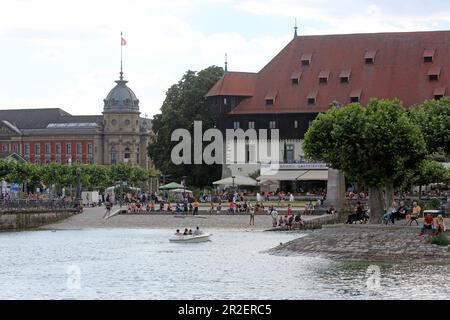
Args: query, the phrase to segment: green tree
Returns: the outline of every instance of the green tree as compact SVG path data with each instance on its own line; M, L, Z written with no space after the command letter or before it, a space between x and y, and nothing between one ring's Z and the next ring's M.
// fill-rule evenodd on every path
M188 176L187 184L199 187L210 186L212 182L220 178L221 172L221 165L176 165L171 162L171 150L178 142L171 142L171 135L174 130L179 129L187 129L193 136L193 121L202 121L203 131L214 127L214 121L209 110L205 96L210 89L218 80L223 74L223 69L216 66L212 66L199 72L191 71L187 71L179 82L168 89L165 100L161 108L161 113L156 115L153 120L153 130L156 136L153 141L149 144L148 153L154 162L157 168L166 175L170 175L174 179L181 179L182 176Z
M424 102L421 106L417 106L411 109L410 115L413 122L417 124L422 130L426 144L428 154L450 155L450 98L446 97L439 100L429 100Z
M8 175L9 175L12 168L12 163L4 160L0 160L0 181L3 180L5 180Z
M436 183L447 183L447 178L448 170L440 163L430 159L424 159L420 164L415 173L411 178L411 185L415 185L420 187L419 198L421 197L422 186L431 184Z
M42 171L41 167L34 164L17 162L13 162L15 163L11 163L10 171L5 180L15 183L24 184L29 192L38 188L42 188Z
M341 109L333 108L326 113L319 115L306 134L303 147L307 156L314 160L323 161L333 168L344 171L347 177L351 180L367 186L369 190L372 223L379 223L384 211L382 191L388 185L392 185L408 169L412 170L418 166L426 153L425 142L421 130L410 119L400 101L396 100L371 100L365 109L361 104L351 104Z

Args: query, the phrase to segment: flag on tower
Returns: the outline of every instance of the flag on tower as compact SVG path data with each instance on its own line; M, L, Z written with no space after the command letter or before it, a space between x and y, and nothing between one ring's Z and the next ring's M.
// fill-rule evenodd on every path
M127 43L127 42L122 36L121 38L121 46L125 46Z

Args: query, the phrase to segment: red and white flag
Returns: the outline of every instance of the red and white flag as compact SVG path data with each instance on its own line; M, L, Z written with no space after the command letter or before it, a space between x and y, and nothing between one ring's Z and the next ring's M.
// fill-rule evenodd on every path
M127 42L122 36L121 38L121 46L125 46L127 43Z

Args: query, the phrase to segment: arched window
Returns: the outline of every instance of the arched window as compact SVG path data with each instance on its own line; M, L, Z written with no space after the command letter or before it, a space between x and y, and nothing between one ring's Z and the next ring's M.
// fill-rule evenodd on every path
M126 147L128 148L125 148L124 155L124 159L126 163L129 161L130 161L131 155L131 153L130 148Z
M116 164L117 162L117 153L114 147L112 147L111 150L111 164Z

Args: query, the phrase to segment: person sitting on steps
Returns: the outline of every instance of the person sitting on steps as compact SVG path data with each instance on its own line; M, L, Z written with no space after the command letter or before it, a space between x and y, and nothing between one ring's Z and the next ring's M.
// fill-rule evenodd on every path
M436 230L433 217L431 214L427 214L427 215L424 219L424 223L422 229L421 228L421 233L418 235L420 236L424 235L425 230L432 230L434 236Z

